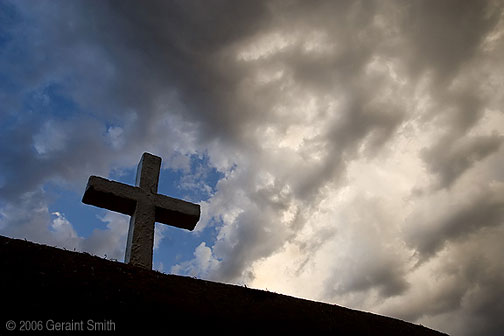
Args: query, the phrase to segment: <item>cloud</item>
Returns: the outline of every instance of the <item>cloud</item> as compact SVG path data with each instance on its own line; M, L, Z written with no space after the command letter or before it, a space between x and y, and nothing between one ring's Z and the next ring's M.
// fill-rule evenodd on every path
M461 195L455 199L453 195L441 194L436 196L432 195L430 200L426 204L428 208L419 205L416 211L409 220L406 241L414 246L416 251L423 256L431 256L443 248L445 242L454 241L462 237L466 238L471 234L487 228L502 225L504 218L504 190L502 182L495 182L485 186L480 186L472 189L466 189L467 195Z
M124 256L124 251L129 220L123 215L108 212L101 220L106 223L107 230L94 229L90 236L86 238L79 236L70 221L66 218L64 213L49 211L48 203L50 199L42 189L33 192L24 194L17 203L4 203L0 208L0 231L2 235L24 239L71 250L86 252L112 259L122 260Z
M339 294L347 294L357 292L364 292L375 288L381 297L391 297L403 293L408 287L405 277L406 270L404 257L398 253L401 249L394 245L392 241L391 233L387 227L393 220L383 207L380 201L371 199L360 199L358 195L350 204L351 210L347 209L343 210L345 219L345 225L353 228L343 228L337 233L350 241L355 242L355 246L349 248L352 253L348 253L348 260L333 269L333 274L326 281L326 292L323 296L333 297ZM360 215L354 213L360 209L366 209L366 214Z
M495 1L467 2L459 5L456 1L446 1L441 3L431 3L413 2L398 6L404 15L400 15L400 30L407 45L407 59L411 74L414 75L431 70L436 82L442 85L447 84L453 77L457 75L466 62L477 55L483 38L493 29L501 14L501 2ZM466 24L471 21L471 25Z
M115 259L120 261L124 260L126 241L129 225L129 218L124 215L107 211L103 218L99 219L106 224L106 230L94 229L89 237L83 239L79 248L84 251L110 259Z
M400 318L417 321L442 330L450 330L453 334L468 335L482 333L489 335L498 335L502 329L502 320L497 317L502 315L502 309L499 303L503 295L500 283L502 279L502 263L496 262L498 255L502 253L502 244L496 243L503 238L502 226L490 227L472 233L470 239L459 239L450 243L439 253L439 257L431 259L423 266L412 271L407 277L411 280L415 279L415 284L402 298L396 297L382 303L382 311Z
M1 217L0 228L2 229L2 233L11 236L33 240L70 249L79 244L79 238L75 233L71 225L62 214L56 212L52 214L49 212L43 191L39 190L25 194L21 197L20 202L14 204L10 203L2 205L0 209Z
M210 273L214 271L217 266L218 268L218 262L213 254L211 249L207 247L205 242L203 242L197 246L194 252L194 259L177 264L172 267L171 272L175 274L182 274L189 275L195 277L208 277Z
M49 229L53 231L60 241L70 241L76 239L77 235L72 226L70 222L66 219L64 215L58 212L54 212L52 213L55 217L52 222Z
M423 153L424 160L428 165L433 173L437 174L440 180L439 184L443 187L448 187L452 185L460 175L461 175L475 163L480 161L498 150L502 142L502 137L495 134L492 136L480 136L472 138L468 137L451 142L449 141L441 142Z

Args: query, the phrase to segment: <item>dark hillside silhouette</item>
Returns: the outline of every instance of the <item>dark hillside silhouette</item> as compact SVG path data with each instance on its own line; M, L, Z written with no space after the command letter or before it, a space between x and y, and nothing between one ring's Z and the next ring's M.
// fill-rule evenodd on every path
M178 331L194 333L198 331L240 334L256 333L267 334L275 332L299 334L304 332L337 335L443 335L430 329L395 319L327 304L300 299L265 291L161 273L81 253L73 252L20 240L0 236L1 273L0 284L3 309L1 325L2 335L6 333L5 328L7 321L11 320L17 323L22 320L47 321L84 321L84 328L87 320L100 321L113 321L115 333L123 334L134 330L139 332L156 330L171 334Z

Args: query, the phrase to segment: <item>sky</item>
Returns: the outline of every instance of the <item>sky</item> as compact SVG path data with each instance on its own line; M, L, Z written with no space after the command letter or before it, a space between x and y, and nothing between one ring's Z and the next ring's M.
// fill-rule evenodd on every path
M193 233L156 223L153 267L158 271L242 285L392 316L457 335L499 335L504 329L504 122L504 1L371 1L272 0L268 1L22 1L0 0L0 234L123 261L129 217L80 203L89 175L96 175L134 185L136 167L144 151L163 157L159 193L201 204L202 215Z

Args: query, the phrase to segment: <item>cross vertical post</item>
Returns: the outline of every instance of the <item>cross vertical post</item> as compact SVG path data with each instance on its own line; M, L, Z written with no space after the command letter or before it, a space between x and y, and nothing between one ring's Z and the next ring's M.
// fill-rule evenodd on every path
M153 249L148 246L153 246L154 238L155 216L155 208L151 206L150 202L146 202L143 200L137 200L134 214L131 216L129 226L125 257L125 262L140 265L146 268L152 268ZM136 179L136 186L143 190L148 194L157 194L159 176L161 163L161 158L144 152L137 168Z

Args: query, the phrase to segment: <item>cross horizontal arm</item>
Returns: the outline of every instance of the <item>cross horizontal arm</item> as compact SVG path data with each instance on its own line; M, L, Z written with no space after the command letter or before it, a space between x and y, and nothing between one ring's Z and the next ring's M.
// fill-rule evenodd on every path
M95 176L90 176L82 201L83 203L93 205L132 216L135 211L136 202L143 194L141 190L137 187L130 186L125 184L109 180Z
M173 198L159 194L154 195L155 215L155 220L157 222L174 226L192 231L199 219L200 215L200 206L196 204Z

